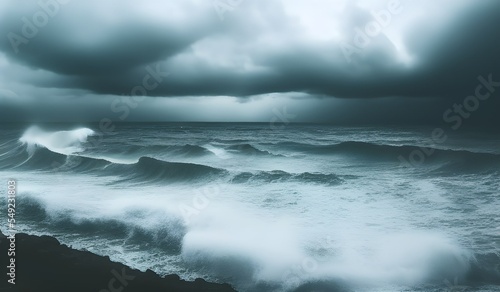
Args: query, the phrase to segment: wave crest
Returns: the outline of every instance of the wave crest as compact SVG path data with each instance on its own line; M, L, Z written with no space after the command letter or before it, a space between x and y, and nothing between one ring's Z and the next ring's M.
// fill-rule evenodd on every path
M31 155L37 146L42 147L61 154L68 155L83 151L84 149L82 144L86 142L89 136L95 135L94 131L88 128L80 128L68 131L46 131L37 126L32 126L25 131L19 141L28 146L28 151Z
M125 176L128 180L132 180L141 182L148 181L146 182L177 181L190 181L203 179L207 179L213 177L218 177L225 174L228 171L204 165L196 164L164 161L148 157L141 157L138 162L132 165L127 165L113 164L108 169L114 174Z
M255 173L247 172L243 172L238 174L232 178L232 182L237 183L257 182L262 183L270 183L290 181L323 184L332 185L336 185L341 184L344 180L340 176L333 174L314 173L306 172L298 174L290 173L284 171L276 170L271 171L262 171Z

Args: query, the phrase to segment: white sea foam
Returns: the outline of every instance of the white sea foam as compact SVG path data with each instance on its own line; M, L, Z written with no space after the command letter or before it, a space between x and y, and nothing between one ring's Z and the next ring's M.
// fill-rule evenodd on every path
M31 154L37 146L46 148L50 150L61 154L68 155L79 152L84 150L82 144L87 141L88 137L94 134L95 132L88 128L79 128L68 131L46 131L37 126L32 126L27 129L19 140L23 143L27 144L28 150Z
M213 207L192 223L183 240L183 257L186 262L206 268L222 277L236 279L238 286L247 288L256 283L272 283L282 288L291 289L308 282L321 281L341 282L353 286L413 285L427 281L463 275L468 271L472 256L456 242L436 232L428 231L405 231L386 234L370 234L370 240L361 240L354 238L338 240L332 237L326 245L325 239L317 238L311 242L306 242L307 230L300 230L288 220L256 217L244 212L234 206L224 208ZM323 250L322 254L311 252L314 250ZM344 231L338 230L339 235Z
M231 283L239 291L291 291L303 284L323 281L339 283L354 291L413 291L412 287L419 291L430 285L437 291L446 289L445 279L467 285L466 279L478 274L476 267L482 265L487 269L497 258L483 259L484 250L467 242L494 242L495 225L489 219L498 215L498 173L462 176L429 172L425 177L420 169L401 170L397 159L400 148L389 147L387 151L397 151L377 160L365 160L367 153L364 147L347 154L331 151L315 156L317 140L325 138L319 135L301 150L308 155L275 158L265 155L253 155L251 159L241 160L244 156L212 142L207 145L206 132L196 139L186 141L185 134L139 127L117 136L103 147L83 154L110 160L108 156L136 159L119 153L138 153L145 156L139 166L154 177L166 167L175 167L174 175L188 166L182 164L170 165L151 159L162 150L148 151L150 145L162 145L166 140L181 147L187 144L205 147L217 155L183 156L176 157L180 163L193 163L227 170L230 175L211 176L210 181L197 183L162 179L162 185L121 178L121 170L102 176L99 168L81 172L35 172L31 169L13 174L19 181L20 198L32 197L48 215L46 219L37 221L19 220L36 232L39 224L62 241L106 255L136 268L151 269L163 274L177 273L190 281L197 277ZM53 151L66 154L80 151L93 131L85 128L56 132L33 127L27 130L19 140L31 147L45 147ZM334 173L343 179L340 184L324 184L313 180L293 181L281 179L230 181L231 175L246 171L253 173L276 170L292 173ZM283 138L261 137L250 145L261 143L287 153L294 152L276 144ZM87 237L89 226L91 230L123 229L98 238L92 234ZM196 210L187 224L180 207L183 203ZM242 133L221 131L219 136L230 138ZM141 137L139 150L127 143ZM456 155L445 155L446 159L454 160ZM112 168L131 170L136 166ZM159 251L155 248L163 245L168 247ZM291 131L289 145L295 138ZM29 212L19 212L20 216L27 216ZM390 137L398 137L398 132L391 133ZM430 160L430 172L434 166ZM369 136L371 130L363 133Z

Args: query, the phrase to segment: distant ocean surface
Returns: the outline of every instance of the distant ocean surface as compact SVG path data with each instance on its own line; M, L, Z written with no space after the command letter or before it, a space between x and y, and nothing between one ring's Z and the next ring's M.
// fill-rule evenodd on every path
M19 232L51 235L74 248L85 249L142 270L150 269L162 275L176 273L186 280L201 277L210 281L230 283L240 291L500 291L500 135L477 131L447 132L448 138L438 144L432 141L432 128L353 128L322 125L291 124L275 129L268 124L189 123L166 123L162 124L117 124L113 132L101 134L98 125L73 126L63 125L4 125L0 127L0 170L5 182L1 192L5 199L9 177L18 181L17 218ZM6 199L0 214L6 214ZM7 222L0 228L6 232Z

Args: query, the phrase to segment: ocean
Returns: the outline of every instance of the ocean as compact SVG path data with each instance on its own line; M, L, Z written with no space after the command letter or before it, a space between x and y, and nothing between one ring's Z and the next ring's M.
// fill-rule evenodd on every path
M446 131L437 142L430 127L344 127L316 124L289 124L273 127L266 123L124 123L112 125L104 133L99 125L1 125L0 130L0 170L5 184L0 193L7 198L7 180L16 179L18 188L16 218L18 232L52 235L70 247L91 251L141 270L150 269L162 275L175 273L190 281L200 276L209 281L229 283L241 291L500 291L500 135L476 130ZM6 214L7 200L2 200L1 214ZM2 223L1 230L6 231L8 226Z

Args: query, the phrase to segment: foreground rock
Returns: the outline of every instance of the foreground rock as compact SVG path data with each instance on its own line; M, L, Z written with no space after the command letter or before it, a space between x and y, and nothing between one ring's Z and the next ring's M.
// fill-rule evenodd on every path
M122 264L110 261L109 257L99 256L86 251L79 251L60 244L55 238L47 236L33 236L25 234L19 234L15 236L16 241L15 262L15 286L7 282L10 278L7 274L10 257L8 257L9 241L6 236L0 233L0 263L3 267L0 276L0 291L59 292L79 291L86 292L132 292L136 291L145 292L165 291L180 292L202 291L207 292L231 292L236 291L226 284L214 284L198 279L193 282L182 281L177 275L172 275L162 278L150 270L143 272L132 269Z

